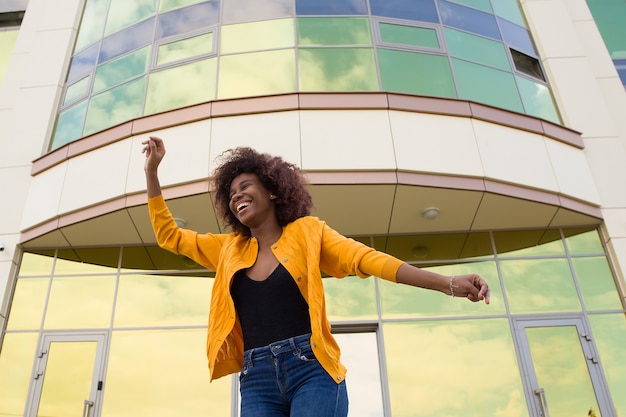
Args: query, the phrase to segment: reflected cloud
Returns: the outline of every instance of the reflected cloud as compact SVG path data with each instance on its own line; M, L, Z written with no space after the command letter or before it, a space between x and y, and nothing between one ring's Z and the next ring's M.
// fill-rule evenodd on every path
M101 17L106 16L109 5L109 0L87 0L84 11L74 51L79 51L84 47L102 38L105 20Z
M373 91L378 89L377 73L373 55L373 50L369 48L358 49L354 48L336 48L331 49L299 49L299 63L300 91Z
M131 1L125 0L111 0L111 4L107 18L107 24L105 30L105 36L111 34L153 15L156 13L156 6L157 0L135 0Z
M293 16L294 12L294 0L274 0L261 2L257 0L230 0L224 2L222 13L222 22L225 24L274 19Z
M329 278L323 280L327 309L329 320L334 321L368 319L376 319L377 315L374 281L373 277L364 279L354 276L342 278L343 279Z

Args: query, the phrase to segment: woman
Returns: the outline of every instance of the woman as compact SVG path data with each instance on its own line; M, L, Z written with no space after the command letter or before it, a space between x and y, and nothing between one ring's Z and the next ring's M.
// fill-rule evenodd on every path
M241 417L313 416L318 417L346 417L348 408L345 380L346 370L339 360L340 350L330 331L330 325L326 315L321 272L337 277L356 275L361 277L376 276L387 280L438 291L451 295L489 303L488 284L477 274L446 276L420 269L339 234L320 220L309 215L313 204L302 170L278 157L259 153L249 148L239 148L227 151L211 179L215 190L215 201L218 213L232 232L227 234L200 234L177 226L162 197L157 170L166 152L162 139L151 137L143 145L150 216L159 246L183 255L216 272L209 316L207 351L211 380L240 371Z

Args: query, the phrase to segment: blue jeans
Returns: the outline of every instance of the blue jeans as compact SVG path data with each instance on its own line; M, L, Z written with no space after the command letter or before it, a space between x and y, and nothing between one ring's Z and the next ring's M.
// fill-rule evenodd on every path
M348 401L345 380L338 385L322 367L313 354L310 344L310 334L275 342L265 347L251 349L245 352L242 370L239 377L241 396L241 417L347 417Z

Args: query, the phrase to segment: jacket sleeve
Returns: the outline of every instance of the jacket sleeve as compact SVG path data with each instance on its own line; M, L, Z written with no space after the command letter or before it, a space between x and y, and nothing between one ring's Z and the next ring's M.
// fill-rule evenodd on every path
M325 273L337 277L344 277L348 275L357 275L362 278L373 276L379 277L396 283L396 275L399 268L404 262L386 253L378 251L355 240L342 235L330 227L324 222L320 221L322 230L320 262L320 267Z
M199 234L195 231L178 227L171 213L168 208L162 195L148 199L148 205L151 223L159 246L171 252L185 256L191 259L209 269L216 270L221 249L227 235L217 234Z

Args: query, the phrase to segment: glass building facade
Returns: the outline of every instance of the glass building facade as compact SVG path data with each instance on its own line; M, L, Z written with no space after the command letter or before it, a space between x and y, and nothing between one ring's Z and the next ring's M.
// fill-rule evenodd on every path
M332 226L355 239L416 266L444 274L478 273L490 283L492 304L473 303L371 277L324 278L327 311L346 366L351 417L493 416L502 417L626 417L626 313L619 227L623 208L619 170L605 184L600 175L622 164L618 147L598 148L614 134L602 110L592 116L570 92L589 89L573 75L588 67L568 58L585 55L572 46L551 44L546 22L560 23L565 14L560 1L472 0L83 0L65 8L76 16L55 26L48 19L52 1L18 1L0 13L0 81L9 80L0 92L0 179L22 176L26 196L1 183L0 193L20 215L12 229L0 218L0 284L7 282L0 320L0 416L44 417L239 416L238 374L210 382L205 353L207 318L215 273L155 246L149 225L139 159L132 159L144 134L166 135L174 169L164 168L164 189L173 212L185 207L188 226L221 233L206 180L210 165L193 165L221 149L251 142L270 153L297 154L312 180L312 196ZM577 24L590 12L623 85L626 9L622 0L581 0L569 12ZM34 67L27 45L60 39L49 59L62 49L66 55L46 62L61 69L59 79L45 79L48 66ZM34 124L44 124L39 136L5 128L14 114L4 115L16 96L14 109L28 108ZM423 220L419 198L447 205L437 221ZM340 136L354 141L355 160L330 146ZM50 109L40 111L32 91L46 90ZM207 105L234 106L230 112L193 113ZM273 105L271 99L290 100L305 97L313 104ZM298 133L296 152L279 133ZM20 147L2 138L16 132ZM371 105L382 97L397 104ZM20 236L17 245L4 245L14 236ZM16 77L21 60L27 70ZM603 199L594 196L596 181ZM21 36L22 18L29 31ZM571 69L558 73L559 64Z

